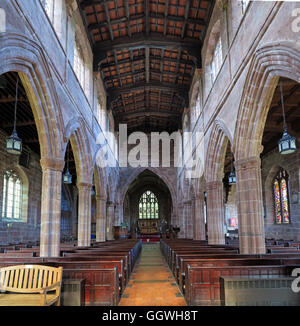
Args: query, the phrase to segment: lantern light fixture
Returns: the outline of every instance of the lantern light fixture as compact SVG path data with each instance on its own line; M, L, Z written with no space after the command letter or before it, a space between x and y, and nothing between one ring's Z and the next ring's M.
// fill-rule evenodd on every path
M19 79L17 76L16 89L16 97L15 101L14 118L14 122L13 131L11 135L12 136L7 137L6 140L6 151L10 154L16 155L20 155L22 152L22 141L18 136L16 130L16 116L17 112L18 96L18 87Z
M282 85L282 81L280 81L280 86L281 100L283 116L283 128L284 130L283 135L279 142L278 147L279 145L279 153L285 155L294 153L297 149L296 142L296 138L288 134L287 126L285 116L284 101L283 96Z

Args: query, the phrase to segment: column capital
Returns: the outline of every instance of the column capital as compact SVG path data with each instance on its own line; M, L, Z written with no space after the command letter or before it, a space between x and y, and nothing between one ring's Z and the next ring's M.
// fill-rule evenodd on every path
M114 205L114 202L110 201L107 201L107 206L112 207L114 207L115 203Z
M41 158L40 163L43 171L44 170L49 169L57 171L61 171L62 173L65 163L65 161L60 159L45 158Z
M261 168L261 161L260 157L256 156L253 157L245 158L234 162L235 169L238 171L239 170L247 169L252 168Z
M189 200L185 200L183 203L184 206L187 206L192 204L192 200L191 199Z
M204 192L199 193L195 194L195 201L198 200L204 200Z
M206 182L206 188L207 190L211 190L221 187L219 186L223 186L223 181L221 180L216 180L218 181L214 181Z
M83 182L79 182L78 184L77 182L77 186L78 190L84 189L91 190L93 186L93 184Z
M96 200L106 201L106 196L102 195L97 195L95 196Z

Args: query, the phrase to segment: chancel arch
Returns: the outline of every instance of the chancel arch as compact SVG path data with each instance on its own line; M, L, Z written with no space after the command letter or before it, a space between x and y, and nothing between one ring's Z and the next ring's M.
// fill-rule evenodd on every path
M151 234L159 235L161 231L161 229L171 225L172 201L170 192L164 181L151 171L146 169L137 176L129 186L125 196L127 203L125 207L123 202L123 212L124 216L127 216L127 221L129 229L129 232L137 232L142 235Z

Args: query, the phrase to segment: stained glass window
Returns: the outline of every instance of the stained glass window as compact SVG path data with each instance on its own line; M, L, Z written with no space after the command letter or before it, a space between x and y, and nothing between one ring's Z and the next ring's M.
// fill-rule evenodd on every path
M157 198L154 193L150 191L146 191L141 197L139 203L139 219L158 219L159 217L159 207Z
M281 169L274 180L273 185L274 200L275 216L275 220L276 224L289 223L290 223L289 197L288 184L288 176L287 172L283 169Z
M12 171L6 171L4 175L3 184L3 195L2 216L3 218L14 219L20 219L22 189L22 185L20 180L17 175L17 174Z

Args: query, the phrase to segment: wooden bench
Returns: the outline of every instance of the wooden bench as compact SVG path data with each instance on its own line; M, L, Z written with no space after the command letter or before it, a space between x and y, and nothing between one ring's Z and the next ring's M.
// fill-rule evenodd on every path
M292 269L298 266L278 266L274 265L270 266L235 266L213 267L190 267L188 264L186 275L186 292L185 297L188 305L196 306L209 305L221 305L221 289L220 278L223 276L250 276L254 275L261 276L270 275L283 276L290 275Z
M0 268L0 306L49 306L54 304L58 306L60 305L61 288L62 278L62 267L58 267L56 268L47 266L35 265L19 265L15 266L12 266Z
M222 276L220 280L221 286L221 305L224 306L300 306L300 297L298 293L293 292L292 287L293 277L287 276L272 276L274 275L260 276L253 275L251 276Z

